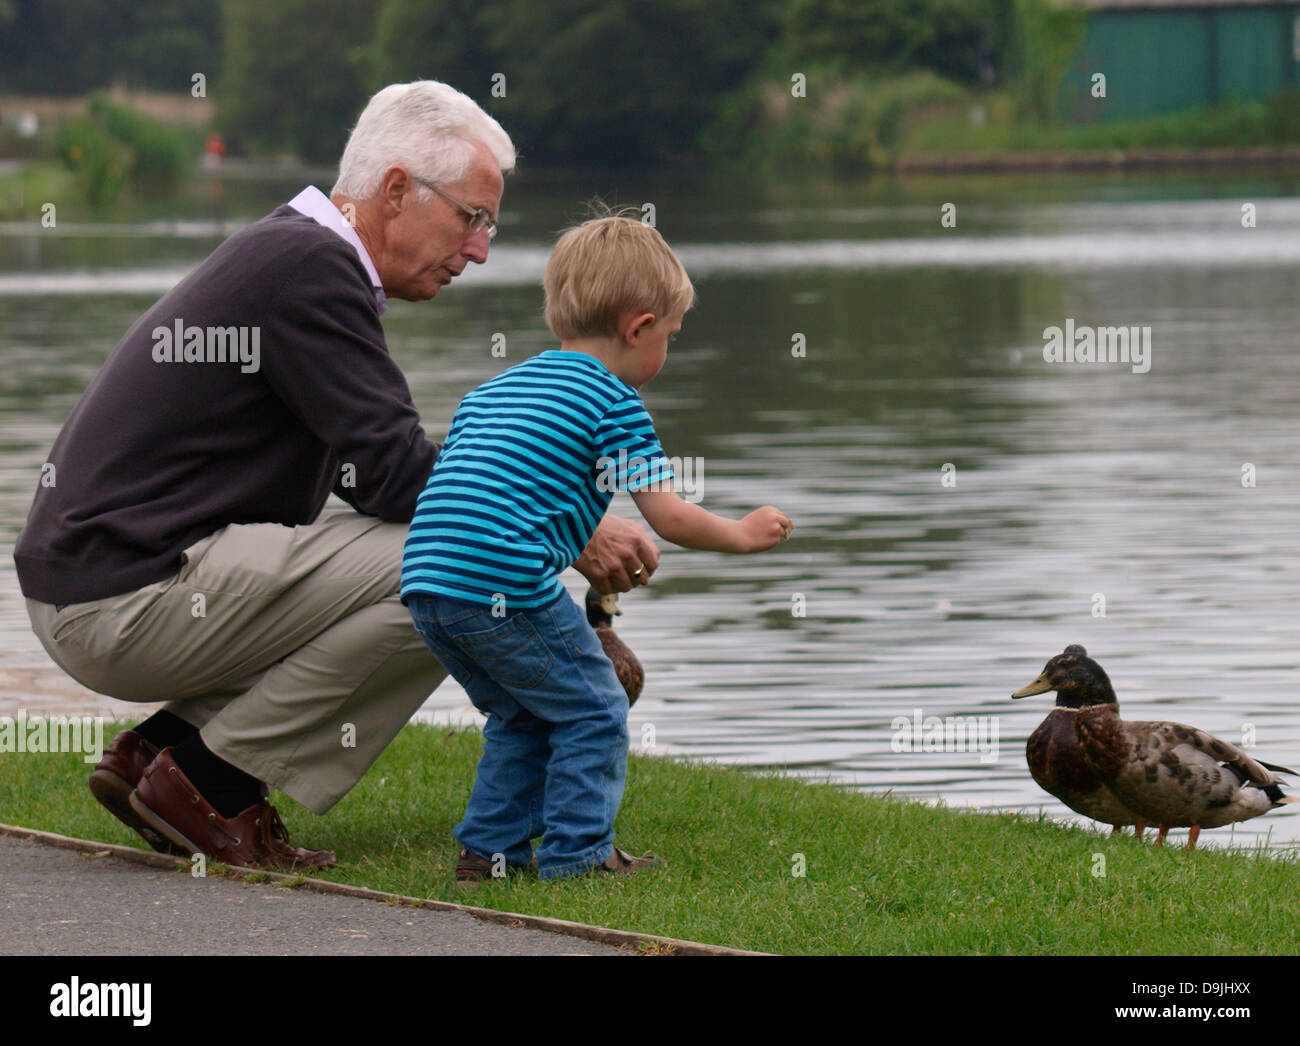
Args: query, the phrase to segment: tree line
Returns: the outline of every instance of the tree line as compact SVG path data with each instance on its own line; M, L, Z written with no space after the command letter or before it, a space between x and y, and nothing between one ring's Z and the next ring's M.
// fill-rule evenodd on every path
M234 149L254 153L290 153L312 161L335 161L366 97L385 83L428 77L447 81L470 95L501 121L535 164L636 164L686 161L701 154L701 145L742 137L757 108L771 105L771 85L788 87L797 74L810 85L925 71L957 85L992 86L1015 72L1017 10L1026 0L547 0L384 0L376 4L342 0L0 0L0 93L77 95L110 85L189 93L195 73L203 73L222 133Z

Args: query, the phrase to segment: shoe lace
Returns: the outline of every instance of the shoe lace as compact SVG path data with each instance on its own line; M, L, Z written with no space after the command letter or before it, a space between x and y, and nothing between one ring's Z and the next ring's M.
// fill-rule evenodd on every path
M264 838L269 846L273 839L277 839L286 845L290 845L290 833L275 807L268 804L262 818Z

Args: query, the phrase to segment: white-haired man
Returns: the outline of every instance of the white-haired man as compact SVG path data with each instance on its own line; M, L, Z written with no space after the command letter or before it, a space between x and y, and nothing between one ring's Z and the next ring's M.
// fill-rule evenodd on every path
M435 81L385 87L371 99L350 136L330 198L313 187L226 241L128 330L65 424L48 458L56 482L39 487L14 557L34 630L55 663L85 685L121 700L168 703L135 729L119 734L90 778L95 798L159 849L263 867L321 867L335 862L332 852L295 847L266 794L272 786L322 814L354 785L445 674L415 631L398 597L405 531L439 448L425 436L403 375L387 351L380 319L387 297L428 300L472 262L485 263L514 149L502 127L465 95ZM638 526L611 517L576 566L602 591L622 591L649 580L658 552ZM331 490L356 509L320 513Z

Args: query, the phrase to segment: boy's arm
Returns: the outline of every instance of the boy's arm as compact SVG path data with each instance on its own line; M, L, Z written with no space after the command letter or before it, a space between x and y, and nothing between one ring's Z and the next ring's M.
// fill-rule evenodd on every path
M754 511L741 520L725 519L683 499L673 489L671 483L662 483L631 493L637 508L659 536L672 543L687 548L742 554L763 551L785 539L794 528L793 523L777 509L767 506Z

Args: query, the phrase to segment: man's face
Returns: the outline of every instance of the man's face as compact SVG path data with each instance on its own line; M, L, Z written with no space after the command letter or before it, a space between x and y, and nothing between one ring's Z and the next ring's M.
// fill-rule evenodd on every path
M386 295L414 301L431 299L472 261L482 263L487 259L490 238L486 228L471 233L469 213L442 195L430 192L430 199L417 203L415 183L408 177L405 182L406 190L398 196L390 193L385 197L385 227L382 263L376 262ZM437 186L471 209L485 208L494 219L498 216L504 184L501 172L487 149L480 145L466 177L458 183ZM409 171L407 175L424 176L418 171Z

